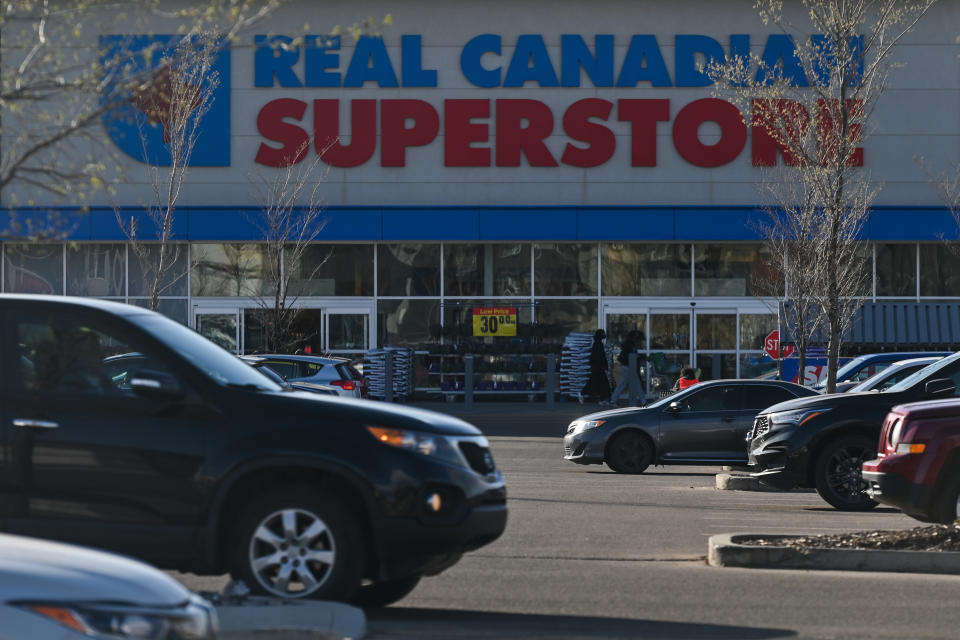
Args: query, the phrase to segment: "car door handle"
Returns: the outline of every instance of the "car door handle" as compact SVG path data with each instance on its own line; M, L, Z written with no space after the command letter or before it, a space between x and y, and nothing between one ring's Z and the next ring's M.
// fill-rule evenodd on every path
M12 422L13 426L20 427L46 429L55 429L60 426L57 422L45 420L27 419L14 419Z
M736 418L728 416L726 417L721 418L721 419L723 422L728 423L735 421Z

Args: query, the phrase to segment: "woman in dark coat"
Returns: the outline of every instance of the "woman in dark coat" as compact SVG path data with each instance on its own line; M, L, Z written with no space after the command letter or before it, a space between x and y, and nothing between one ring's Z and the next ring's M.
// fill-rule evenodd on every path
M581 394L589 400L596 401L609 399L611 391L607 372L608 366L606 353L603 341L606 337L604 330L598 329L594 334L589 361L590 369L590 375L587 383Z

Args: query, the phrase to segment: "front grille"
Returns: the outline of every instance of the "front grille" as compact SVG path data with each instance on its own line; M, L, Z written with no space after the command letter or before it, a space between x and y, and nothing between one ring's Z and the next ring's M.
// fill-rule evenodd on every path
M460 442L459 445L461 451L473 470L482 475L487 475L492 473L496 470L492 455L489 449L471 442Z
M758 416L755 421L753 432L754 439L763 435L769 431L769 419L765 416Z
M571 446L568 445L564 445L564 455L568 456L572 454L573 450Z

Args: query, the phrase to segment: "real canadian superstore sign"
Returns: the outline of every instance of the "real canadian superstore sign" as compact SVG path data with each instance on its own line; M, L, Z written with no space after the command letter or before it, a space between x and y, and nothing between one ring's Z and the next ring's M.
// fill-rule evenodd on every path
M379 160L382 167L405 167L408 153L421 146L442 145L444 167L519 167L524 159L533 167L598 167L613 158L619 133L630 141L631 167L657 167L657 127L669 127L676 152L691 165L707 168L731 164L749 146L753 166L776 165L778 149L774 139L755 128L751 136L738 109L728 101L702 96L680 105L667 98L582 98L571 102L560 114L538 99L495 96L489 98L423 99L349 99L349 126L343 127L349 142L340 139L341 98L324 97L311 100L273 95L259 110L256 125L262 140L254 159L260 164L279 168L300 161L313 151L332 167L359 167L373 159L379 142ZM559 56L549 54L546 35L525 33L508 43L498 34L479 34L460 47L459 70L471 86L495 91L500 88L628 88L707 87L712 83L702 70L706 61L748 55L752 36L733 33L722 42L708 35L680 34L673 37L672 75L656 36L639 34L617 41L614 35L559 35ZM337 36L254 36L254 86L261 88L316 88L321 96L336 88L340 97L359 87L438 89L445 85L441 72L423 65L424 35L401 35L399 51L391 52L380 37L361 37L349 55ZM793 38L783 34L770 34L763 39L762 58L766 66L777 68L797 86L809 86L810 82L795 59ZM717 142L703 143L698 131L704 122L714 122L721 132ZM561 153L552 153L544 141L562 131L568 140ZM615 46L627 46L623 61L615 63ZM863 165L863 150L859 149L854 162ZM508 45L514 49L510 56L501 55Z

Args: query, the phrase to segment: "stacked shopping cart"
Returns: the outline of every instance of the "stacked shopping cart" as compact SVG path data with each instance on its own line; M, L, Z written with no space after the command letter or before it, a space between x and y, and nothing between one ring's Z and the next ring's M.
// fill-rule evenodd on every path
M387 386L386 375L386 360L390 360L392 364L392 400L403 402L414 394L414 350L407 348L385 348L368 351L364 359L364 373L368 383L368 396L377 399L385 399Z

